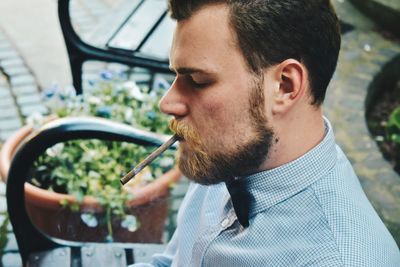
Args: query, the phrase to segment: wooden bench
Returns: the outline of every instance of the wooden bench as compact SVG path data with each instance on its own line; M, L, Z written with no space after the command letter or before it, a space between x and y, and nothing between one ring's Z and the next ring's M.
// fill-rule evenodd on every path
M73 84L77 93L82 93L82 66L85 61L92 60L121 63L133 67L140 67L148 69L153 72L170 73L169 67L168 56L175 22L167 15L167 2L164 0L132 0L132 10L115 32L113 32L110 38L101 44L94 46L83 41L81 37L76 33L71 23L70 8L70 0L58 0L58 12L61 27L68 53L72 72Z

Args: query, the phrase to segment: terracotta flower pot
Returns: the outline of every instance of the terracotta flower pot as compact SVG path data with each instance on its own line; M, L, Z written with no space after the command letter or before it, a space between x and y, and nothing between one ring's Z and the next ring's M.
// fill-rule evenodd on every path
M69 209L61 206L61 201L66 199L70 201L75 201L74 196L52 192L37 187L29 183L25 183L25 205L28 213L34 225L43 232L53 237L69 240L77 241L98 242L104 241L108 233L106 226L90 227L85 224L81 218L81 212L73 212ZM140 226L138 230L131 232L120 226L120 220L116 219L112 220L114 241L119 242L150 243L161 243L163 231L168 209L167 198L170 185L178 181L181 175L179 169L172 169L151 183L132 192L135 198L127 203L129 213L135 215L140 222ZM0 153L0 175L5 182L13 155L19 146L32 131L32 127L26 126L18 131L5 142ZM96 211L96 217L99 221L104 220L104 215L98 202L92 196L86 196L81 207L81 211Z

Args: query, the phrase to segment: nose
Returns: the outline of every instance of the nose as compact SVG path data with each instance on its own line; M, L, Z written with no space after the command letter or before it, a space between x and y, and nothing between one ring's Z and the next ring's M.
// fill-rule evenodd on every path
M183 117L187 115L189 111L188 106L185 100L185 97L183 93L177 84L177 80L176 79L169 89L165 94L160 101L159 105L161 112L165 113L166 114L175 116L177 118Z

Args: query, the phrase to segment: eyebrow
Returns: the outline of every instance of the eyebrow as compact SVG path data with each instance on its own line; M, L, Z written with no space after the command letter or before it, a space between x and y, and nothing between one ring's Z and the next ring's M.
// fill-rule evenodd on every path
M170 66L170 70L176 73L177 74L185 75L190 74L197 73L210 74L214 74L213 72L206 70L197 68L187 67L182 67L175 69L174 68Z

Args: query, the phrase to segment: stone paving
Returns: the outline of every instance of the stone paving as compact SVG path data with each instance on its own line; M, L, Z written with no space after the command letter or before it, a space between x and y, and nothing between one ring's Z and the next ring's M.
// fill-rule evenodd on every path
M33 112L33 111L44 112L45 109L41 102L39 91L35 78L31 71L20 56L18 52L0 29L0 106L1 110L0 115L0 142L4 142L6 138L23 124L23 117Z
M369 86L382 67L400 53L400 43L398 39L386 39L376 30L376 26L369 21L344 0L334 2L339 16L345 21L355 26L354 30L344 35L342 39L342 46L337 69L328 91L325 107L325 113L332 122L338 142L349 158L369 199L394 236L398 244L400 244L400 176L395 173L390 165L382 156L375 142L371 137L367 127L365 117L366 99L370 89Z
M366 126L365 115L365 102L371 82L375 76L387 62L400 53L400 41L395 39L387 39L376 31L376 25L351 6L347 0L335 0L333 2L341 19L355 28L343 35L341 51L337 70L328 90L325 106L325 114L333 124L338 142L351 161L366 193L376 209L400 244L400 176L393 172L391 166L383 159L375 142L371 137ZM34 111L45 111L40 95L41 89L32 71L21 56L16 47L3 32L0 27L0 147L2 142L24 123L24 118ZM85 39L95 43L101 38L108 36L110 28L95 26L99 24L99 18L106 16L109 6L116 2L122 6L126 6L130 4L128 0L113 1L109 0L98 0L94 1L77 1L72 13L76 28ZM6 217L5 187L4 183L0 183L0 230L5 228L7 233L6 244L0 266L21 266L16 243ZM116 69L127 68L118 64L107 64L99 62L85 64L83 77L84 85L90 80L97 78L98 71L104 69ZM175 187L173 194L182 197L186 189L186 185ZM174 220L180 201L178 197L172 204L174 212L168 220ZM143 72L133 74L134 78L147 79L148 75ZM118 12L125 13L127 8L121 8ZM1 231L0 246L4 237Z

